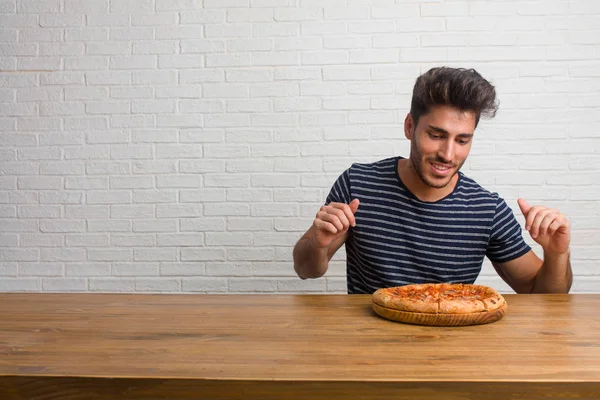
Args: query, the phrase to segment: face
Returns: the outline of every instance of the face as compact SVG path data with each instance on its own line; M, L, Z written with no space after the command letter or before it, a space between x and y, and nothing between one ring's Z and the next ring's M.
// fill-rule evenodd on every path
M451 182L466 160L470 150L476 123L476 116L474 112L465 112L449 106L434 106L429 113L421 116L416 127L410 114L407 115L405 122L405 135L411 142L410 160L415 171L423 183L432 188L444 188Z

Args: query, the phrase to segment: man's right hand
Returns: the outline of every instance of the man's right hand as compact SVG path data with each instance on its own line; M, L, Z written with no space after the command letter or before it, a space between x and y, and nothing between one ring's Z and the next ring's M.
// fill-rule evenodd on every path
M331 203L320 208L313 223L314 228L314 234L313 238L314 245L320 248L324 248L328 247L337 239L346 234L350 227L354 227L356 223L354 215L359 206L359 199L354 199L350 204L340 203Z

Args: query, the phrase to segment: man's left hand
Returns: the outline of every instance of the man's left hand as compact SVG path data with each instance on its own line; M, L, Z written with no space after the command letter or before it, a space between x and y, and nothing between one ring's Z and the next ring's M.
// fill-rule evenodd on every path
M531 236L546 252L557 255L566 253L569 249L570 241L570 225L566 217L556 209L552 209L542 206L530 206L525 199L518 199L518 204L525 218L525 229L529 232Z

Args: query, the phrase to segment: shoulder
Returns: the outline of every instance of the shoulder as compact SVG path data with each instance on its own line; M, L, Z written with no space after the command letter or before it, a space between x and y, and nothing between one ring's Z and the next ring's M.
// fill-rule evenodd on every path
M456 196L464 200L478 203L482 202L491 203L498 205L503 200L497 192L493 192L488 190L483 187L473 179L465 175L461 172L459 172L460 176L459 184L455 192Z
M373 162L369 163L353 163L347 171L351 174L358 173L366 174L373 173L373 174L378 173L391 171L395 171L394 167L397 163L400 157L396 156L397 157L391 157Z

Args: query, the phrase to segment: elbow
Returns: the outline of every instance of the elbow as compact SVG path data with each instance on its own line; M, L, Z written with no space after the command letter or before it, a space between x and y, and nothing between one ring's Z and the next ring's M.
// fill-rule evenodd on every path
M299 278L303 280L310 279L314 279L322 277L326 271L319 268L310 268L305 265L299 264L301 263L294 262L294 269Z
M318 271L312 270L305 268L300 267L298 264L294 263L294 269L299 278L303 280L310 279L314 279L319 278L323 276L325 272L323 271Z

